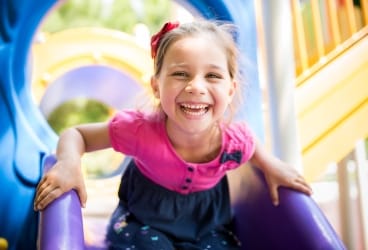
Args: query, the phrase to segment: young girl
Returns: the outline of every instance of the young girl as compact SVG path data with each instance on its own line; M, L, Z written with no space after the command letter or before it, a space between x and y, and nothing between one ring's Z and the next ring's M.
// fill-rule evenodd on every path
M262 169L268 183L272 201L276 206L279 202L277 190L279 186L286 186L311 195L310 187L294 168L267 153L256 140L253 134L244 122L230 122L234 98L239 88L238 69L238 52L232 34L231 25L202 20L184 24L168 23L152 38L151 42L155 73L151 80L153 93L160 103L157 112L149 113L131 110L118 112L109 122L83 125L65 130L61 135L57 147L57 164L43 177L38 186L35 201L35 210L41 210L63 193L73 188L78 192L82 205L86 203L86 192L80 164L81 155L85 152L111 147L133 158L123 176L119 191L120 202L111 219L106 238L109 249L150 249L154 250L193 249L239 249L240 244L229 228L231 220L231 210L226 172L243 165L248 161Z

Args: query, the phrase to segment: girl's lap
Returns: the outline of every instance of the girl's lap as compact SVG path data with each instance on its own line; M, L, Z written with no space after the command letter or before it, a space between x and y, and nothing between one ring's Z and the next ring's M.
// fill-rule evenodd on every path
M234 234L229 230L222 228L210 231L209 233L200 238L195 241L179 241L147 225L143 225L136 221L131 221L127 222L125 216L120 216L120 220L116 220L114 224L109 227L107 239L110 250L187 250L235 250L240 249L240 243Z
M169 250L202 250L206 249L217 250L232 250L239 249L239 242L233 233L227 227L218 225L226 225L231 224L231 212L229 199L227 178L225 177L213 188L202 192L198 192L187 196L178 195L173 192L165 190L156 184L150 181L138 171L134 164L130 164L123 177L119 192L120 201L111 218L106 239L110 249ZM180 209L177 209L178 204L180 205Z

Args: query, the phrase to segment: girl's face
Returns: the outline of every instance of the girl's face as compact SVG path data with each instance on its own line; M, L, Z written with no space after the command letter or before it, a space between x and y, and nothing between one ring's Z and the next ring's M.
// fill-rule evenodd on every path
M168 49L164 58L163 65L160 74L156 78L152 78L151 83L155 97L160 99L161 105L163 110L167 116L167 127L168 131L180 131L186 134L198 134L208 132L223 116L228 106L231 102L235 91L235 82L230 78L227 62L227 58L224 49L209 39L203 36L197 36L193 37L186 37L174 42Z

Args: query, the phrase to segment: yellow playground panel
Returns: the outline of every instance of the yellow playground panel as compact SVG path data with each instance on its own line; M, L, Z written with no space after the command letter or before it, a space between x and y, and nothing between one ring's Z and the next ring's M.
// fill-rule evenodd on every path
M304 172L307 178L312 181L318 179L326 169L329 163L340 161L353 150L358 139L363 139L368 137L368 86L367 82L368 76L368 29L364 29L362 38L352 44L346 46L342 45L339 53L327 64L322 68L313 73L310 78L305 80L297 86L296 93L297 111L297 115L302 153Z
M36 38L32 50L33 57L32 68L32 92L36 100L40 100L47 85L65 73L72 69L93 64L110 66L125 72L143 86L148 86L153 71L152 66L152 60L148 48L140 46L132 36L119 31L93 27L95 28L80 28L70 29L51 34L40 33Z

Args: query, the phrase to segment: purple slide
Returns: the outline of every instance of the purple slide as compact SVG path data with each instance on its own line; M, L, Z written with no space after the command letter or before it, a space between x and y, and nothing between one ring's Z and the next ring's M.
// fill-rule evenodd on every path
M254 166L246 169L246 182L242 183L242 190L251 190L251 192L242 192L243 197L234 205L235 225L236 232L242 243L242 250L346 250L346 248L318 206L312 198L298 192L284 188L280 188L280 204L277 208L272 205L263 175ZM41 214L39 228L39 246L41 250L52 250L71 249L75 250L88 249L101 249L93 246L85 246L84 241L82 217L80 203L75 191L70 191L49 205ZM53 166L56 159L52 154L44 158L44 172Z

